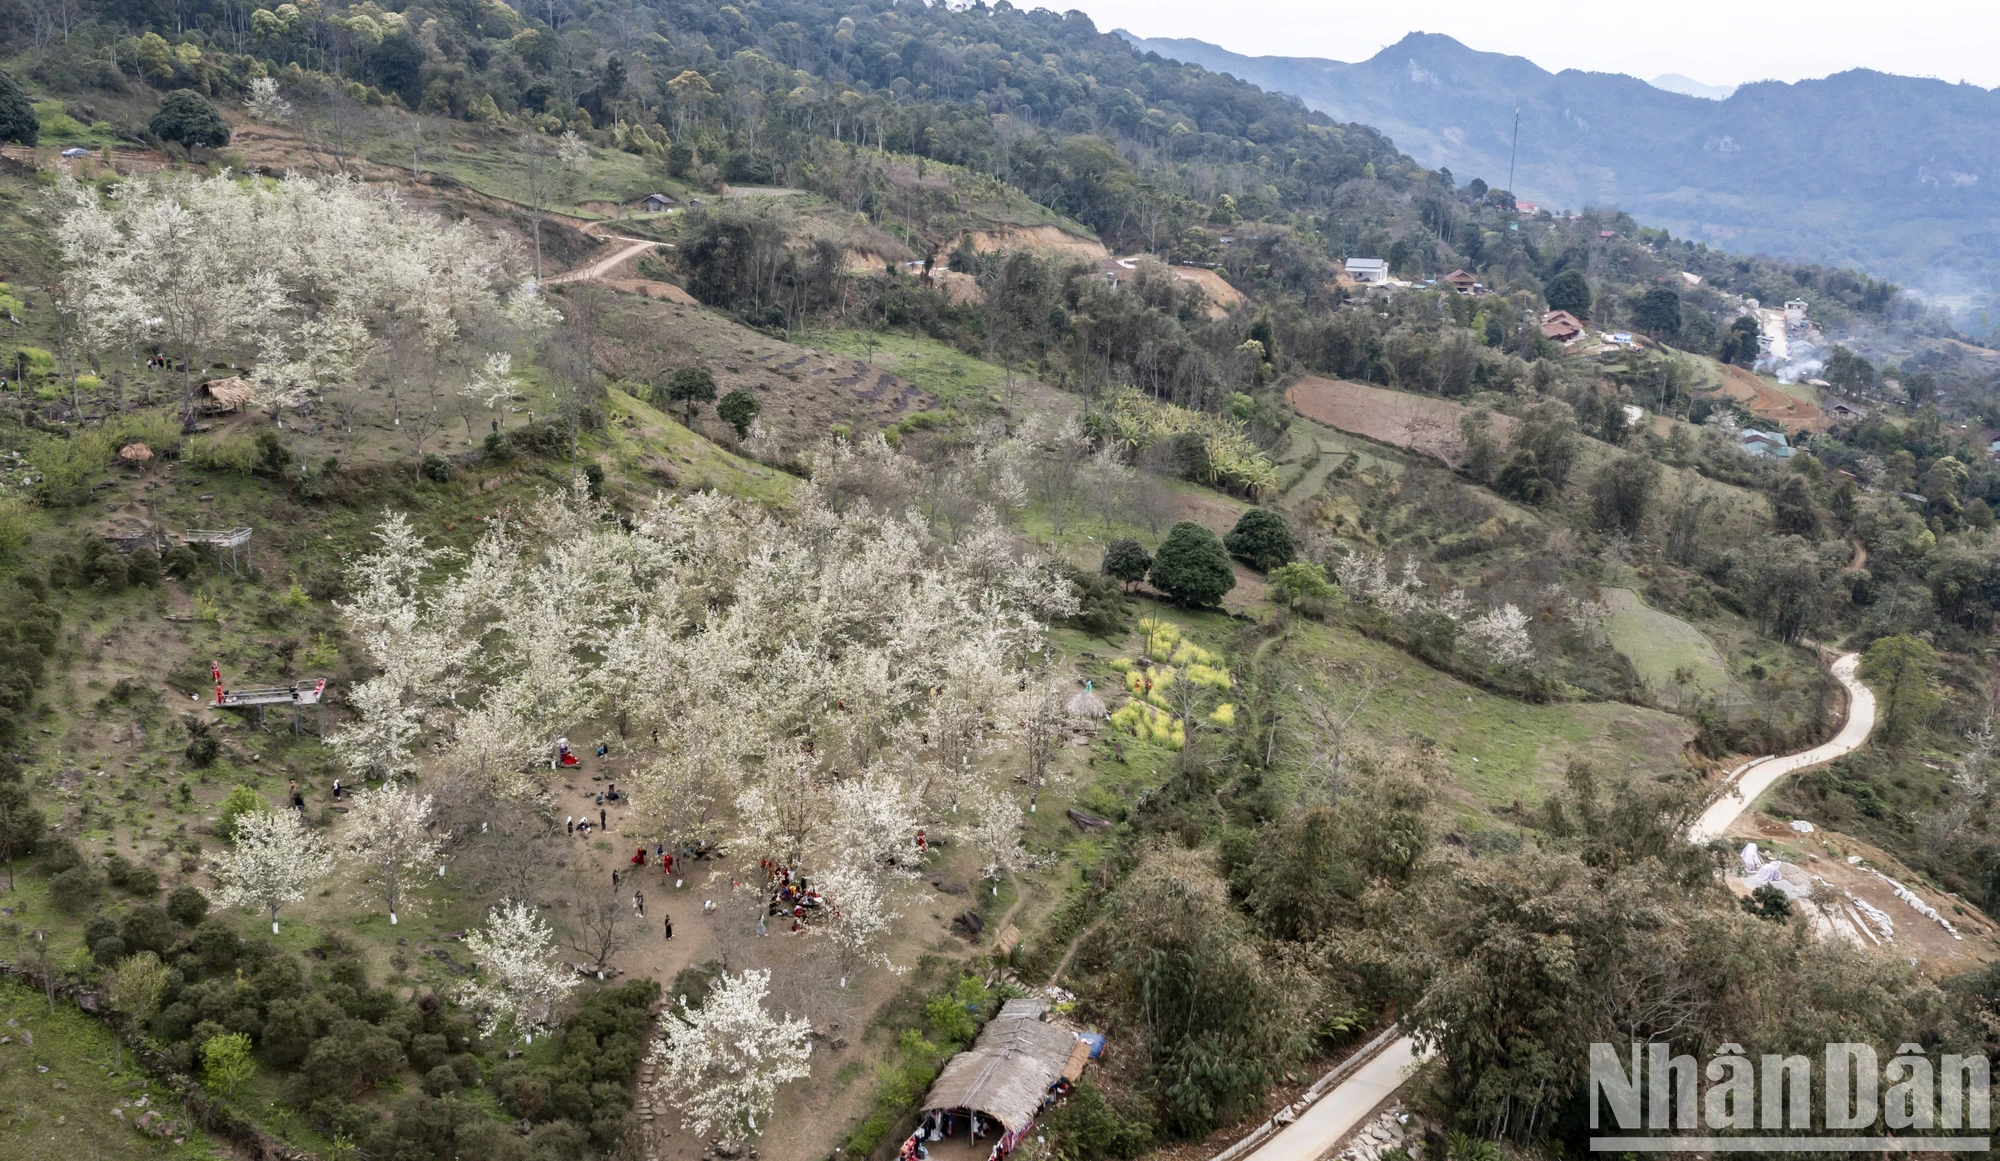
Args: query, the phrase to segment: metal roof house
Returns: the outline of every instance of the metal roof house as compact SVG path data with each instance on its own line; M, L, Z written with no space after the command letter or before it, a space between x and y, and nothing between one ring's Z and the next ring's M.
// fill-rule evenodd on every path
M1388 264L1385 259L1373 258L1348 258L1344 265L1345 273L1356 282L1366 284L1386 284L1390 276Z
M1737 447L1754 458L1766 458L1787 459L1792 457L1795 451L1783 433L1757 430L1743 430L1736 435Z

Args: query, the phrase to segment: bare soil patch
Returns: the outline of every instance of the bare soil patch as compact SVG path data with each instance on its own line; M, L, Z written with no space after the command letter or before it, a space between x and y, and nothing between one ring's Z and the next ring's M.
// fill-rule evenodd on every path
M978 252L987 253L1011 249L1030 249L1043 252L1100 260L1110 257L1102 243L1068 233L1056 226L1045 225L1032 227L1016 226L969 232L973 246Z
M1723 367L1722 393L1740 403L1756 417L1780 424L1787 433L1824 430L1829 424L1819 407L1814 403L1788 395L1770 386L1753 374L1739 367Z
M1295 383L1285 394L1290 409L1317 422L1388 445L1426 455L1455 468L1463 462L1464 452L1458 434L1458 423L1467 408L1452 401L1400 392L1348 381L1308 376ZM1515 422L1511 417L1495 414L1493 420L1498 436L1507 439Z

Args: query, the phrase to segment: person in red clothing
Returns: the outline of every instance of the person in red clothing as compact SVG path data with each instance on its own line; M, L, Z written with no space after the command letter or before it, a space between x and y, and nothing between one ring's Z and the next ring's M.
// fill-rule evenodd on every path
M645 848L641 847L636 849L630 861L633 864L642 867L646 865L647 855Z

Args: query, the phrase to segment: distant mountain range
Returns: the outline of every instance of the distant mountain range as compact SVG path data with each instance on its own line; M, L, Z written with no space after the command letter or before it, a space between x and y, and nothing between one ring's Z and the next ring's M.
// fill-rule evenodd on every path
M1719 90L1672 74L1651 83L1625 75L1567 70L1553 74L1521 57L1476 51L1444 35L1414 33L1359 64L1312 58L1245 57L1195 39L1144 39L1119 31L1139 48L1293 95L1337 119L1374 125L1425 165L1448 167L1461 183L1479 176L1495 187L1506 187L1515 109L1521 114L1515 194L1547 208L1619 207L1642 222L1732 250L1859 268L1953 302L1961 311L2000 298L2000 91L1861 70L1796 83L1762 82Z

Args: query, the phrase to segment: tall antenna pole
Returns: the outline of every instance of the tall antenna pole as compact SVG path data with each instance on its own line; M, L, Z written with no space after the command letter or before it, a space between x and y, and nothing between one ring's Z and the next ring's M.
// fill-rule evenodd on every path
M1518 150L1518 141L1520 121L1520 111L1518 107L1514 111L1514 122L1512 146L1510 148L1510 160L1508 190L1509 194L1514 194L1515 163Z

